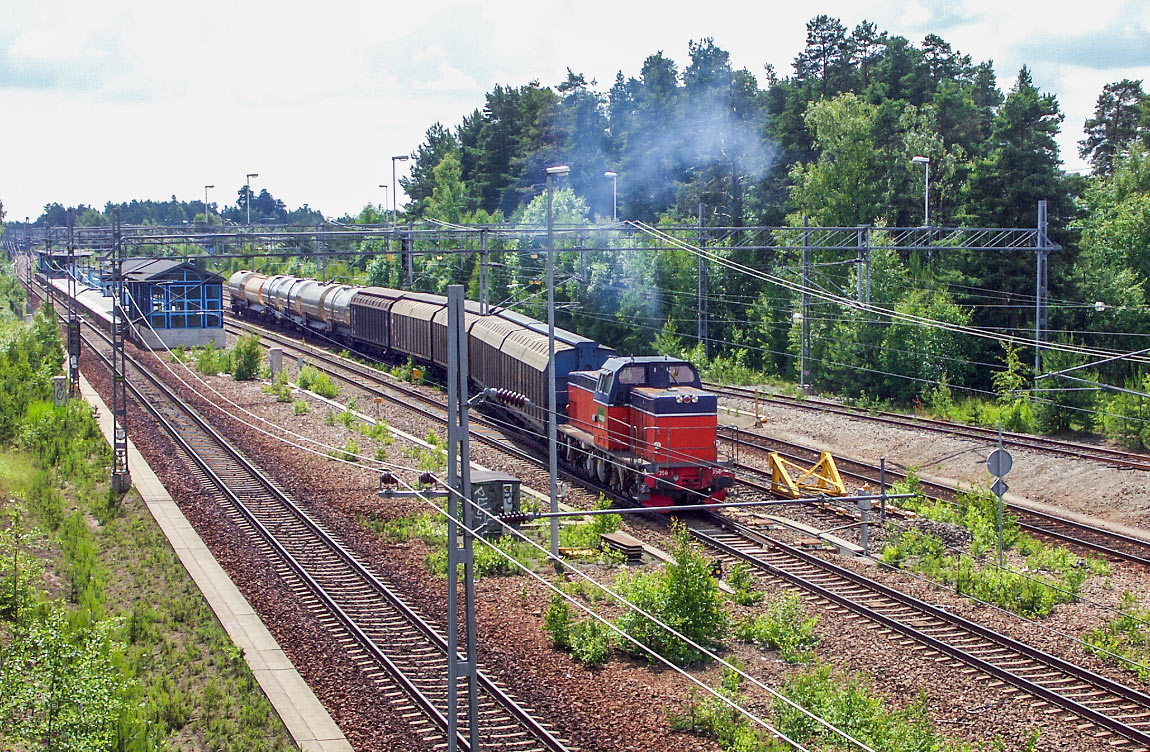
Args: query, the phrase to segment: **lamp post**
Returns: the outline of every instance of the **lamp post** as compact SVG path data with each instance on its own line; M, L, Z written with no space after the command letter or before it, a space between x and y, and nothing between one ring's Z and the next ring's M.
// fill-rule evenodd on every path
M546 168L546 208L548 248L547 260L548 308L548 408L549 414L548 427L549 471L550 481L549 492L551 513L558 513L557 418L555 359L554 243L552 200L552 182L553 176L561 177L569 174L570 168L566 165ZM558 562L558 518L552 516L550 528L550 552L555 561Z
M606 171L603 176L612 179L613 189L613 221L617 222L617 173L613 171Z
M379 184L378 187L383 189L384 200L382 206L382 211L386 211L387 198L388 188L388 184Z
M929 227L929 171L930 161L929 157L923 156L913 156L912 163L924 165L924 227Z
M250 228L251 223L250 218L250 206L251 200L250 179L254 177L259 177L258 173L250 173L245 175L247 189L245 202L247 211L247 224Z
M210 215L208 201L208 193L209 189L214 189L214 185L205 185L204 188L204 208L205 224L210 224Z
M396 169L396 161L407 161L410 157L405 154L405 155L392 156L393 178L392 186L397 186ZM397 190L392 190L392 224L395 224L397 215L396 199L398 192Z

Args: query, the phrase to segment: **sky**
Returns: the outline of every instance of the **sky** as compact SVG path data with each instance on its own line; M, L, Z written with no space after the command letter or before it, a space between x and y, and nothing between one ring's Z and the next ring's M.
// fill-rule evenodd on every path
M763 78L766 63L785 76L805 40L805 22L821 12L839 18L848 30L864 19L916 43L933 32L977 62L993 58L1001 89L1008 90L1022 64L1029 65L1039 88L1057 95L1065 116L1060 144L1066 169L1083 171L1076 144L1104 84L1124 78L1150 79L1150 4L1140 0L1094 0L1090 4L997 0L845 0L812 4L766 0L650 3L545 0L304 2L298 0L176 3L159 0L2 0L0 34L0 198L10 220L38 216L47 202L95 205L135 198L202 200L206 184L211 202L233 204L246 173L258 173L252 189L267 189L291 208L306 203L333 218L385 200L381 184L392 184L392 156L412 153L434 121L455 127L496 83L520 86L534 79L551 86L563 81L568 67L608 90L617 71L636 76L646 56L660 51L686 66L688 41L710 37L731 55L732 63Z

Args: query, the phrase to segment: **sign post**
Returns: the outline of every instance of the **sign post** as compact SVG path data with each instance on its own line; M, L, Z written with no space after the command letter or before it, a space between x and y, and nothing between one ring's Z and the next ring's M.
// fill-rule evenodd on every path
M987 465L988 470L996 479L990 488L997 498L996 517L998 544L998 565L1003 567L1003 530L1004 508L1003 498L1009 487L1003 479L1012 467L1012 457L1002 446L1002 425L1000 421L997 448L988 456Z

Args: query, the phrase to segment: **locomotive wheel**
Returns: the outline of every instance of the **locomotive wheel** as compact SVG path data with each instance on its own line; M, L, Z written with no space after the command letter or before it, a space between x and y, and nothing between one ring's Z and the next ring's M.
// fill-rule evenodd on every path
M612 474L611 471L611 466L605 458L597 458L595 464L596 476L600 482L607 483Z

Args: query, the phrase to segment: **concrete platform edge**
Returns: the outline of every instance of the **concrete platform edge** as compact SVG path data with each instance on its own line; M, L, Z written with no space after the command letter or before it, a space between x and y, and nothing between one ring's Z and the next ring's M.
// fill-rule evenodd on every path
M208 549L129 438L128 461L133 485L233 642L241 649L257 681L299 748L308 752L350 752L352 746L233 582ZM98 408L98 423L106 439L112 441L112 417L109 409L87 380L81 376L81 393L86 401Z

